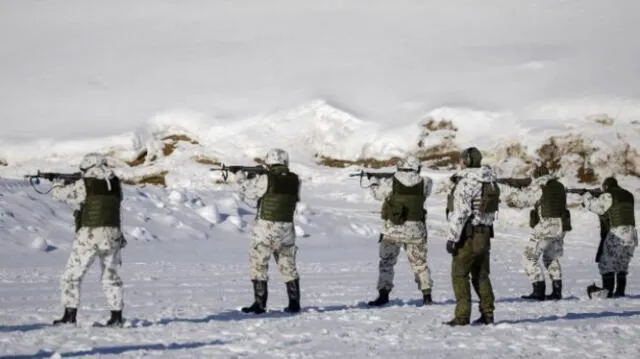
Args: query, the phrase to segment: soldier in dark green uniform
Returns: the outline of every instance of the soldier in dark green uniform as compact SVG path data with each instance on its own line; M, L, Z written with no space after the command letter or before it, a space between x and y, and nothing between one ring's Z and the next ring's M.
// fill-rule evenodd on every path
M494 323L494 305L495 301L490 278L490 242L493 235L493 224L498 207L500 194L495 171L488 166L481 166L482 156L478 148L472 147L461 152L461 165L463 169L456 174L457 182L452 190L452 199L448 207L449 219L449 229L447 239L447 250L452 256L452 278L454 294L456 299L455 317L444 324L452 326L466 325L470 323L471 307L470 279L473 286L480 299L480 306L481 316L473 323L490 324Z
M629 263L633 256L635 249L638 245L638 237L635 225L634 197L632 193L620 187L616 179L608 176L603 182L602 187L604 193L596 198L587 192L583 197L583 205L589 210L605 218L605 222L608 222L609 231L604 240L600 254L596 259L602 279L602 288L592 285L587 288L589 297L595 296L605 298L620 297L625 295Z
M117 270L121 262L120 252L125 243L121 230L121 213L122 191L120 180L108 166L105 156L97 153L92 153L85 156L81 162L82 179L66 186L57 183L52 192L55 197L70 204L79 206L74 215L76 219L76 236L61 282L62 300L65 310L63 317L54 321L54 325L76 323L77 309L80 303L80 286L84 275L96 258L100 261L102 271L101 280L111 313L111 317L107 322L108 326L122 327L124 320L122 316L123 305L123 284Z

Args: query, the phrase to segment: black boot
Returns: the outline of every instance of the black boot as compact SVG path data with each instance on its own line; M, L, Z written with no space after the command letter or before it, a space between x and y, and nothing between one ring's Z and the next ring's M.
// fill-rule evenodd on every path
M370 306L381 306L387 304L389 301L389 295L390 291L385 289L380 289L379 292L379 296L373 301L368 302L369 307Z
M615 273L606 273L606 274L602 276L602 281L603 289L608 292L607 293L607 298L612 298L614 295L614 289L616 280L615 279Z
M529 299L533 300L544 301L546 298L545 292L546 288L545 283L544 281L538 281L540 282L536 282L532 283L533 291L530 295L524 295L520 298L525 299Z
M480 324L487 325L494 324L494 318L493 314L485 315L487 314L481 314L481 316L477 319L472 322L472 324L476 325Z
M65 308L64 314L63 314L62 318L53 321L53 325L70 324L76 324L76 322L77 308Z
M122 327L124 323L124 320L122 316L122 312L121 310L119 311L111 311L111 316L109 320L107 321L106 326L109 327Z
M562 281L560 280L553 280L552 283L552 292L551 294L546 296L547 301L548 300L558 300L562 299Z
M431 295L431 291L426 290L424 291L423 292L423 304L425 305L429 305L433 304L432 296Z
M616 275L616 289L614 295L617 297L624 297L625 295L626 286L627 282L627 273L625 272L618 272Z
M267 281L253 280L254 296L254 303L249 307L244 307L240 310L245 313L250 313L261 314L266 312L266 308L268 293Z
M295 280L287 282L286 285L287 293L289 301L288 307L284 309L285 312L294 313L298 313L300 310L300 294L299 279L295 279Z
M594 296L601 298L613 298L613 291L615 284L615 273L607 273L602 276L602 283L603 287L601 288L595 285L595 283L587 287L587 293L590 299Z
M443 324L445 324L449 326L462 326L469 325L469 320L463 319L459 319L455 318L451 320L446 322L443 322Z

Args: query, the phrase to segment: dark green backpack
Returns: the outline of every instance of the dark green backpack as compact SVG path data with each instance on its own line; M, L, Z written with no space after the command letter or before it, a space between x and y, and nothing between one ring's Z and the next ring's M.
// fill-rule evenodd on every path
M488 214L497 212L499 210L500 196L500 190L497 182L482 182L482 188L480 201L477 209L480 214Z

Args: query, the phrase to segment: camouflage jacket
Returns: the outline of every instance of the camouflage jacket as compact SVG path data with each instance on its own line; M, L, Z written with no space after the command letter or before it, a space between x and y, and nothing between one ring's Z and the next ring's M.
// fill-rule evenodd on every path
M480 168L469 168L459 171L456 175L459 179L453 194L454 207L452 212L449 217L449 228L447 236L447 240L457 242L459 241L463 230L469 218L472 218L471 224L475 226L478 225L492 225L495 219L495 213L485 214L480 214L473 203L480 200L482 192L482 182L497 181L497 176L495 170L488 166L483 166Z
M557 176L552 174L548 175L544 175L538 178L534 178L529 186L518 191L514 191L510 198L520 207L532 207L536 206L542 197L542 186L552 179L557 179ZM537 209L541 221L533 228L533 231L538 237L545 238L561 237L564 233L562 229L562 218L548 218L542 217L540 205Z
M604 215L610 208L613 202L612 196L608 193L604 193L598 197L593 196L588 192L583 195L583 206L590 211L598 215ZM638 246L638 238L635 226L626 225L624 226L619 226L610 228L610 232L621 240L621 244L625 246Z
M256 218L251 235L253 241L264 241L275 240L279 241L283 244L291 244L295 243L295 231L293 223L269 221ZM248 180L241 171L236 175L236 179L240 186L240 195L244 201L257 201L265 194L268 188L268 175L259 175ZM256 214L261 210L258 206Z
M384 220L381 232L388 240L397 242L423 240L427 239L427 230L425 222L415 221L408 221L400 225L394 225L390 220ZM417 173L413 172L397 172L393 175L401 184L410 187L414 186L424 179L424 193L425 197L431 196L433 185L433 180L427 176L421 176ZM378 201L383 201L392 193L393 183L393 178L385 178L381 179L371 178L370 194Z
M86 199L87 193L84 178L92 178L104 180L109 184L109 181L115 178L115 174L111 168L104 166L99 167L93 167L83 174L83 179L77 181L68 185L64 185L62 181L56 181L52 190L52 196L57 199L71 205L78 211L83 203Z

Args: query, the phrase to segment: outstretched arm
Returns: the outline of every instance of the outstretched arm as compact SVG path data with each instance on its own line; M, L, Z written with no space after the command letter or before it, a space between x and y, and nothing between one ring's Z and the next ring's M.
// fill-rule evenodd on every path
M374 177L370 179L371 185L369 189L371 194L376 200L381 201L390 195L392 191L393 178L387 178L379 179Z
M603 215L608 211L612 204L612 196L608 193L604 193L598 197L594 197L588 192L583 195L583 206L592 212L599 215Z
M81 179L68 185L62 185L63 181L58 181L54 182L54 186L52 190L52 196L57 199L73 206L77 206L84 202L86 198L86 188L84 182L85 181Z

